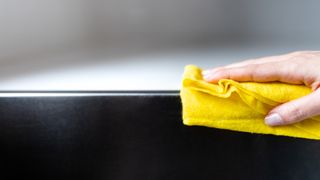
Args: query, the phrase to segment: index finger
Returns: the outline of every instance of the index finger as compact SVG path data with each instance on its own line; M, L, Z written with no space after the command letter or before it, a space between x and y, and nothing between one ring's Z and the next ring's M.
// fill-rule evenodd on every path
M216 83L221 79L231 79L237 81L242 81L265 82L277 81L294 84L303 84L303 80L300 75L296 71L296 67L293 65L288 65L282 62L273 63L250 64L243 66L237 67L225 68L221 68L214 72L204 75L204 79L209 82Z

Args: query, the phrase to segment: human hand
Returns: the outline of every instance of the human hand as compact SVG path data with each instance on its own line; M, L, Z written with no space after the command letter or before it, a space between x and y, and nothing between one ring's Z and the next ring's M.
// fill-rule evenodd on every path
M221 79L231 79L237 81L267 82L278 81L293 84L303 84L311 88L313 92L306 96L280 105L271 110L265 118L265 123L270 126L285 125L295 123L311 117L313 116L320 115L320 89L317 88L320 87L320 51L302 51L283 55L268 57L240 62L222 67L206 70L202 72L204 80L212 83L216 83Z

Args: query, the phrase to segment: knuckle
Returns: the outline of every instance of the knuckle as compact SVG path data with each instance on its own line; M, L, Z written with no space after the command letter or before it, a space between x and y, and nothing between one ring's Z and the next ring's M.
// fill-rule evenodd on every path
M301 67L303 67L303 61L291 61L289 65L287 62L280 62L273 65L275 70L280 70L281 72L285 72L284 75L288 77L289 76L291 76L295 74L296 73L301 71Z
M262 67L262 65L258 64L250 64L252 65L248 65L250 66L248 67L251 73L252 72L253 74L259 71Z
M287 109L285 113L286 115L283 120L285 121L283 122L296 122L301 120L305 118L305 114L304 111L295 104L289 104L291 105L287 106Z
M250 80L254 81L255 75L256 77L257 72L259 72L259 69L260 65L256 64L250 64L252 65L247 65L249 66L245 68L247 69L243 69L248 72L249 73L247 73Z
M304 112L299 108L295 108L292 112L293 119L296 120L300 120L304 118Z

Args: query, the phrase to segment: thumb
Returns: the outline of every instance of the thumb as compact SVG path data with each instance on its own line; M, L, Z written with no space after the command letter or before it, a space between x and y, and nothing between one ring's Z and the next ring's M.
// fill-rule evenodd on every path
M265 118L265 123L270 126L286 125L298 122L303 120L320 114L320 89L318 89L310 94L301 98L282 104L276 107L272 110L269 113Z

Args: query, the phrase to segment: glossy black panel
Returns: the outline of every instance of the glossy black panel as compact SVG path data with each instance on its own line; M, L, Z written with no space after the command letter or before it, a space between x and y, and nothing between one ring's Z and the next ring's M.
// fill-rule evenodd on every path
M135 179L139 180L146 179L158 180L169 179L247 179L291 179L318 180L320 176L320 141L243 133L200 127L188 127L183 125L181 121L181 106L179 96L163 92L138 94L140 93L108 93L95 96L37 97L0 97L0 149L1 179L16 179L20 177L27 179L86 179L90 180L113 179Z

